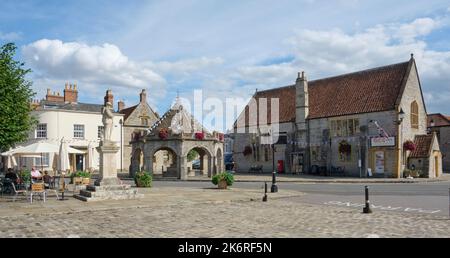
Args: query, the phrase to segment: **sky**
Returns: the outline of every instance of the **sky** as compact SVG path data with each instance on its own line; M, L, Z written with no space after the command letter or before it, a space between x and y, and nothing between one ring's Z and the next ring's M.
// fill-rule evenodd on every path
M437 0L418 1L308 0L228 0L172 0L156 1L134 0L125 1L115 0L0 0L0 45L12 41L18 46L17 58L23 61L33 71L29 76L38 99L44 98L47 88L62 92L66 82L78 84L80 102L100 104L107 89L112 89L116 101L121 98L127 106L138 104L140 89L147 89L148 101L158 113L163 114L172 104L177 94L184 98L192 99L194 90L203 90L203 98L250 98L256 91L293 84L299 71L305 71L309 80L317 79L390 64L408 61L412 52L416 60L428 113L450 114L450 2Z

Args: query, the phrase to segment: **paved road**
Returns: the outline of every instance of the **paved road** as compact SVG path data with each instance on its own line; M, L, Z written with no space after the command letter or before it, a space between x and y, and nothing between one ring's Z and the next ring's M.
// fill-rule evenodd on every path
M391 184L368 184L370 191L370 201L373 206L373 210L384 210L417 214L422 214L449 215L449 182L435 182L437 183ZM346 207L356 209L361 209L364 204L364 188L365 184L319 184L313 183L309 184L299 183L277 183L281 192L284 189L300 191L307 194L298 200L307 203ZM193 187L203 188L212 186L210 182L191 182L155 181L154 185L160 187L184 187L188 186ZM259 182L237 182L232 186L236 188L255 189L260 189L263 193L263 184ZM269 190L271 184L268 182Z

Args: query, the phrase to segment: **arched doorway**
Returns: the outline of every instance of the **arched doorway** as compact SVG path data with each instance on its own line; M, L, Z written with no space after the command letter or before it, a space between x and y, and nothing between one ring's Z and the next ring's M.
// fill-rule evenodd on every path
M176 154L172 149L165 147L161 148L154 152L152 159L153 159L153 175L157 177L178 177L177 159L177 155Z
M194 147L188 152L186 156L187 166L187 170L188 176L192 177L197 176L206 176L210 175L211 168L212 162L212 158L210 153L206 148L200 147Z
M223 153L221 149L219 148L218 147L216 154L216 173L220 173L223 172L224 168L223 167Z

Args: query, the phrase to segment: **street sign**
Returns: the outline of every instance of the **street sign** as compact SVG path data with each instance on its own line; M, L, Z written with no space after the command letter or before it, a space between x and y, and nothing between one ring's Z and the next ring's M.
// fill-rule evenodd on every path
M372 137L371 140L371 147L386 147L395 146L395 137Z

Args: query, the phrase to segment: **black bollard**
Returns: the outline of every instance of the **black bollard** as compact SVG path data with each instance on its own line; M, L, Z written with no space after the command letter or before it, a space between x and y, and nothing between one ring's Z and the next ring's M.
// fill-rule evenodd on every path
M274 171L272 175L272 181L271 192L273 193L277 193L278 191L278 186L276 184L276 172Z
M365 186L365 207L363 209L363 213L367 214L372 213L372 211L370 207L369 194L369 187L367 186Z
M267 182L265 182L265 193L263 198L263 202L267 202L268 198L267 195Z

